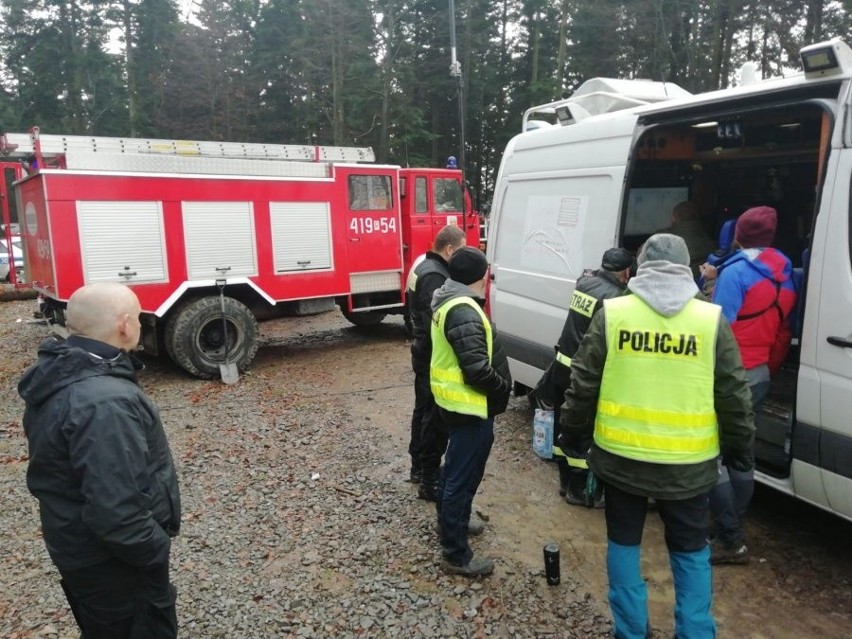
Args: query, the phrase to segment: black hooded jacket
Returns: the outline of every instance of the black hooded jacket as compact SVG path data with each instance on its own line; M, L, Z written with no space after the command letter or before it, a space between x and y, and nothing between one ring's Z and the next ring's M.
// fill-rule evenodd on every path
M431 329L432 311L431 304L434 292L442 286L448 278L447 263L441 255L432 251L428 251L423 260L414 270L415 275L414 288L409 297L409 310L412 326L413 342L411 348L413 370L417 371L428 373L431 359Z
M168 563L171 536L177 535L180 524L180 496L174 463L157 409L137 385L134 360L125 352L98 341L72 336L67 341L50 337L40 346L38 362L26 371L17 387L26 404L23 423L29 446L28 489L39 501L44 540L51 558L60 570L78 570L113 558L141 568Z
M487 395L488 416L492 417L505 413L512 387L512 380L506 355L496 331L492 331L492 353L489 359L486 331L480 315L469 304L462 304L451 309L447 314L444 325L444 335L455 353L462 372L465 384ZM446 303L457 297L470 297L480 305L484 305L484 299L480 298L468 287L449 278L434 294L432 305L433 313ZM460 426L475 422L478 418L446 410L438 406L442 418L448 426Z
M603 269L585 272L576 282L575 293L581 293L597 300L591 308L569 309L561 334L556 347L559 352L568 357L573 357L590 325L594 314L603 306L603 301L624 294L627 286L612 273ZM564 393L570 384L570 369L562 364L554 360L545 371L536 389L537 395L545 401L558 407L562 402ZM577 296L572 294L572 306Z

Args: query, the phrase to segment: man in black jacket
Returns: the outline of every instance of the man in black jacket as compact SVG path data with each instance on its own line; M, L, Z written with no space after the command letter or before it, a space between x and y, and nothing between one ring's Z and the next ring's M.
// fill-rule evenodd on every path
M577 280L572 296L568 314L557 345L555 358L544 374L535 391L535 396L540 403L554 409L554 437L553 456L557 463L560 480L560 493L569 504L602 507L601 493L594 491L590 494L586 491L588 475L586 456L591 441L586 442L581 450L566 451L559 445L560 425L559 408L564 399L564 394L570 385L571 361L596 312L603 306L603 300L623 295L634 264L633 254L623 248L611 248L604 252L600 269L586 272Z
M411 459L410 482L419 483L418 497L430 501L436 501L440 462L447 445L447 431L437 414L429 382L429 370L431 354L430 326L432 317L431 301L434 293L448 278L447 261L454 252L467 243L464 231L456 225L447 225L436 234L432 250L427 252L422 260L412 268L407 287L408 310L412 328L411 362L415 377L415 405L412 414L408 451Z
M140 305L134 293L122 284L98 283L77 289L68 302L66 315L70 337L64 341L52 336L40 346L38 362L26 371L17 388L26 403L23 423L29 446L28 489L38 499L45 546L62 577L62 585L84 639L176 638L175 588L169 582L170 539L178 533L180 522L180 495L172 455L156 408L136 383L136 371L142 365L129 353L137 347L140 335Z
M493 571L494 561L487 558L474 558L467 539L473 500L482 479L494 437L493 429L494 417L506 410L512 382L505 353L483 309L488 263L483 253L476 248L466 247L458 250L448 262L449 280L435 293L432 304L433 316L431 327L432 351L430 374L431 388L441 417L448 426L449 436L437 505L443 557L442 568L445 572L470 576L487 575Z

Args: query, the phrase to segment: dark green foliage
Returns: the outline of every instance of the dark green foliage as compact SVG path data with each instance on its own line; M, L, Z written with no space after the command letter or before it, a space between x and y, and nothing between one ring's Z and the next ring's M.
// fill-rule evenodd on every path
M449 0L194 0L190 16L177 0L0 0L0 131L23 131L36 124L46 132L174 138L372 146L380 162L444 167L448 155L460 156L459 88L464 97L466 178L488 200L504 146L518 131L526 108L561 98L592 76L664 79L696 93L730 85L743 61L755 60L764 76L797 67L800 46L850 33L849 0L595 0L455 0L457 55L462 70L461 85L450 74Z

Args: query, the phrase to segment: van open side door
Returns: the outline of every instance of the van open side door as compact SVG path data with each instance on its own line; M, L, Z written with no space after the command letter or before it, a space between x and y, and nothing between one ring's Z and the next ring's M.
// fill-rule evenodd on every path
M802 357L798 395L800 409L793 444L794 456L816 469L796 469L797 493L808 500L799 487L800 474L813 474L818 469L827 505L843 517L852 518L852 422L849 417L852 406L852 240L850 222L852 211L852 115L850 111L852 87L848 85L843 108L839 110L832 145L833 149L826 166L826 176L820 215L816 219L807 295L808 310L805 316ZM820 425L811 429L810 424Z

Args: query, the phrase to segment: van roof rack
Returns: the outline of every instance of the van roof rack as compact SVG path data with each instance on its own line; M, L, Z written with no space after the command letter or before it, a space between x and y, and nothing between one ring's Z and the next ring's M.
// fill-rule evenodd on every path
M535 114L555 114L559 126L566 126L588 117L652 103L678 98L687 97L692 94L673 83L639 79L629 80L597 77L586 81L568 98L532 107L524 112L522 123L522 131L540 126L529 123L538 121L530 117Z

